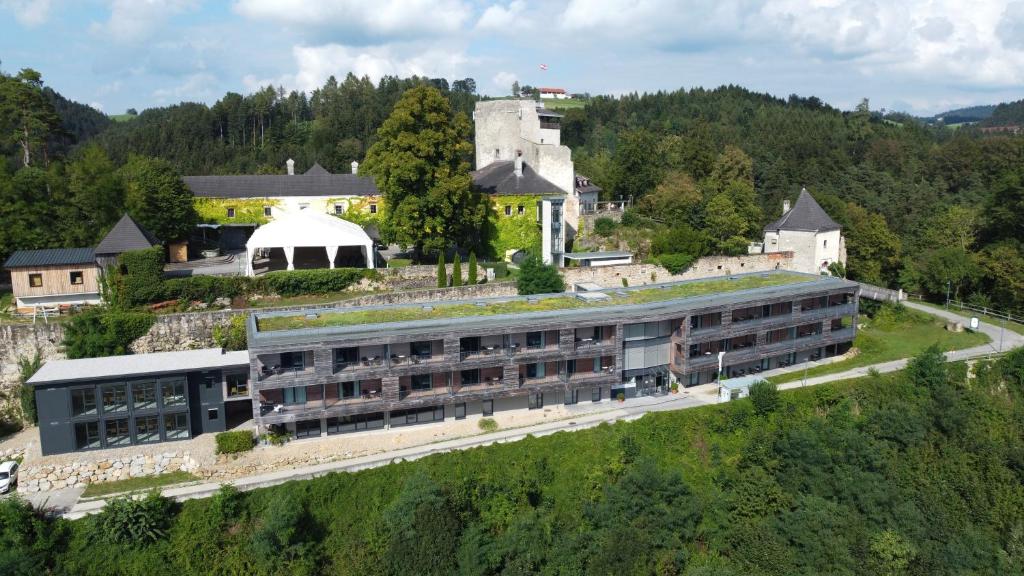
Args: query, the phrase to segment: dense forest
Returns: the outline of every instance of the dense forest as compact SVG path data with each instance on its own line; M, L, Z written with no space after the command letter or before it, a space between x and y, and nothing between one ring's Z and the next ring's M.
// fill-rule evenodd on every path
M747 241L759 239L764 224L780 216L782 199L793 199L804 186L844 228L849 258L847 273L851 278L905 289L939 301L949 296L1020 313L1024 307L1024 136L983 133L980 127L930 126L905 114L873 112L866 100L853 111L840 111L813 97L779 98L733 86L587 99L586 107L564 110L562 142L572 147L578 171L591 177L609 198L634 198L636 208L608 242L624 242L641 256L675 269L706 253L742 253ZM18 92L0 107L0 122L9 138L1 143L8 169L0 174L0 199L11 199L2 215L15 223L33 201L51 203L50 215L63 205L91 205L88 193L81 199L72 185L73 168L92 149L90 165L119 170L133 156L158 158L180 174L280 173L291 156L301 169L317 161L334 172L347 172L352 159L363 161L395 104L409 88L427 82L442 91L454 113L470 113L477 97L475 81L385 77L377 83L350 74L341 81L332 78L308 95L269 87L247 96L230 92L211 106L191 103L146 110L122 122L108 123L88 108L55 98L30 69L27 75L2 76L0 87ZM80 225L75 211L56 216L61 228L0 240L0 256L13 249L57 245L100 233L105 222ZM998 105L985 122L1003 125L1024 119L1024 101ZM21 125L32 127L27 145L19 135ZM94 183L102 180L99 169L84 170ZM54 217L37 215L19 228ZM56 143L77 143L66 154ZM34 163L24 162L25 150L33 151Z
M781 393L768 386L752 391L751 398L699 409L649 414L640 420L425 458L360 472L339 474L243 493L224 488L216 497L176 504L157 496L134 502L117 500L99 515L75 521L45 519L14 499L0 501L0 572L7 574L214 574L513 575L540 574L737 576L742 575L902 575L1024 574L1024 352L1018 350L998 362L978 362L969 375L964 364L949 365L933 347L912 361L906 372Z

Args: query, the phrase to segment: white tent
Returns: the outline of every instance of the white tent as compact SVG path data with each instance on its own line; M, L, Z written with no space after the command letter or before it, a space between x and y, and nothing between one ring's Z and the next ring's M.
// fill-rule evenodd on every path
M353 223L333 216L303 210L296 213L284 216L258 228L246 243L247 253L246 275L253 276L253 261L256 251L261 249L282 248L288 264L287 269L294 270L294 251L296 247L324 247L330 268L334 268L334 261L340 246L350 247L355 246L361 248L368 268L374 268L374 246L372 240L361 227Z

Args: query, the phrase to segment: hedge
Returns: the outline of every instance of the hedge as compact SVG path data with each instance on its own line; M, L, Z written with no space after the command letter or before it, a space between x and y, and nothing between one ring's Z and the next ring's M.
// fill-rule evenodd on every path
M271 272L255 280L262 282L264 290L254 290L254 292L266 292L275 293L281 296L294 296L306 294L317 294L341 291L367 277L374 277L375 273L369 270L345 268L343 269L326 269Z
M230 431L226 432L217 433L215 437L217 454L231 454L245 452L251 450L255 444L255 440L251 432L247 431Z
M126 300L136 305L156 302L164 300L200 301L210 303L219 298L232 298L254 294L276 294L282 296L291 296L342 291L364 278L376 278L376 272L371 270L342 268L336 269L286 271L271 272L259 277L229 276L196 276L164 280L159 287L154 288L147 284L143 293L129 294ZM125 276L124 287L132 286L136 283L126 281L131 277Z

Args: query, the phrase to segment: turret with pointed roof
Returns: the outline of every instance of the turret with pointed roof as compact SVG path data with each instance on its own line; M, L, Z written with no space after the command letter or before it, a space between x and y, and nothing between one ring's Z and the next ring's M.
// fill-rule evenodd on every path
M841 229L840 225L834 221L814 199L806 188L802 188L796 203L777 220L764 227L765 232L786 230L791 231L802 231L821 232Z
M786 200L781 217L764 227L764 241L760 248L765 253L788 252L793 253L791 266L793 270L814 274L829 273L830 265L837 262L845 265L846 259L845 240L841 233L841 226L827 214L806 189L802 189L795 204L790 208Z

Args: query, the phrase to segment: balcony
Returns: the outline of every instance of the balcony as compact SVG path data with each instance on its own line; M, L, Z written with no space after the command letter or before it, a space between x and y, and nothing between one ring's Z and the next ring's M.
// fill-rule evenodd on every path
M257 378L260 383L266 382L268 383L293 380L302 376L310 376L314 375L313 356L312 351L290 352L276 354L257 355Z
M443 396L449 396L450 392L447 386L437 387L418 389L407 388L403 387L399 389L399 400L419 400Z
M394 366L417 365L429 363L436 363L442 361L442 356L430 354L412 354L408 355L402 354L392 354L390 357L390 365Z
M475 350L460 350L460 357L462 361L473 359L501 356L506 354L506 348L500 345L487 345Z
M501 377L492 376L480 382L475 383L459 384L457 387L453 386L453 394L457 395L478 393L498 390L506 387L504 382Z

